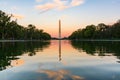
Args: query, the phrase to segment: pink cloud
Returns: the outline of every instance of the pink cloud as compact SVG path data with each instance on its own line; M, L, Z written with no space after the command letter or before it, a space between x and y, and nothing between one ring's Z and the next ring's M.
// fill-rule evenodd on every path
M52 3L47 3L43 5L38 5L37 4L36 9L42 10L46 10L53 9L56 5Z
M53 0L53 1L48 3L42 4L35 6L36 9L41 10L41 12L46 12L46 10L56 9L57 10L62 10L73 7L78 6L84 3L84 0L72 0L70 3L69 0Z
M23 15L17 14L13 14L13 17L17 19L23 19L25 17Z
M72 6L78 6L84 3L84 0L72 0L71 5Z

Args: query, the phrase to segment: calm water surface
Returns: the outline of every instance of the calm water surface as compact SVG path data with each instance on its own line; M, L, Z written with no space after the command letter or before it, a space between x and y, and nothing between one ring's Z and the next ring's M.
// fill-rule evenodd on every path
M105 41L107 42L100 41L102 42L96 41L98 42L82 41L73 41L61 40L63 41L55 40L51 40L53 41L33 42L16 42L12 43L8 42L0 43L0 80L120 80L120 42L114 41L116 42L108 41L110 42Z

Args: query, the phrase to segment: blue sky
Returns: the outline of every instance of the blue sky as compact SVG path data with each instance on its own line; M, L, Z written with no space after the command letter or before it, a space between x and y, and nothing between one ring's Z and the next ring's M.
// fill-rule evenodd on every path
M13 14L15 19L16 17L17 19L19 24L26 26L29 24L33 24L38 28L43 29L48 32L53 36L57 36L58 30L58 20L61 19L62 21L62 35L63 37L69 35L75 30L80 28L84 28L86 25L93 24L98 25L96 24L104 22L106 24L111 24L115 22L119 19L120 19L120 9L119 11L120 5L120 0L0 0L0 10L1 10L9 14Z

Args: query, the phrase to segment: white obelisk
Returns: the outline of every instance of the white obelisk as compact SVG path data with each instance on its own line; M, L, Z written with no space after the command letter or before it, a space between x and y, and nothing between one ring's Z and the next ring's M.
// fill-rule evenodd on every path
M59 41L61 38L61 20L59 20Z

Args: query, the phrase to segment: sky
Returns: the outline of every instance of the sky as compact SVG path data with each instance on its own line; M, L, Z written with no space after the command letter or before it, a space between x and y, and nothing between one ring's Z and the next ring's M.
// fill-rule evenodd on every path
M17 21L19 24L27 27L28 24L32 24L36 26L36 28L41 29L42 29L46 32L50 33L52 37L58 37L58 22L60 18L62 25L62 37L66 37L68 36L74 31L80 28L85 28L85 26L92 24L96 25L100 23L111 24L112 24L118 20L120 19L120 0L0 0L0 9L8 14L12 14L14 15L14 19L17 19Z

